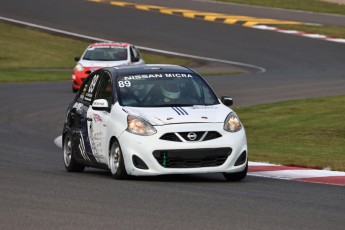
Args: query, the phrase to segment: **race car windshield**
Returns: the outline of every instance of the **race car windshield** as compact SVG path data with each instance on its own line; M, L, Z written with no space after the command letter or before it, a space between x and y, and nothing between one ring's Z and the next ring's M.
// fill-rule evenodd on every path
M96 48L92 47L87 50L83 58L84 60L103 61L122 61L127 60L127 49L124 47L102 47Z
M218 98L202 78L198 74L184 73L161 73L157 74L145 74L121 76L117 78L117 89L119 102L122 106L143 107L159 107L176 106L211 105L219 104Z

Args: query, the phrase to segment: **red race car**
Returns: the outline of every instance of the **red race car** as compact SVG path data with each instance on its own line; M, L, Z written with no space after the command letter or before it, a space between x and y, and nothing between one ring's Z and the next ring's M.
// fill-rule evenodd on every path
M77 63L73 70L72 75L72 88L73 92L77 92L85 78L92 72L103 67L116 66L129 65L140 64L144 64L144 60L142 59L138 50L135 46L127 43L93 43L88 46L84 52L81 57L75 57L75 60Z

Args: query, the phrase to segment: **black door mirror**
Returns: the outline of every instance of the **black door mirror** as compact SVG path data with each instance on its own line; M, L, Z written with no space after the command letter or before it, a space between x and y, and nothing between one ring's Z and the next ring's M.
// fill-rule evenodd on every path
M221 97L221 101L224 105L228 106L228 107L233 105L233 101L232 97L227 96L223 96Z
M80 57L75 57L74 59L77 63L80 59Z
M133 62L137 62L141 59L138 57L132 57L131 60Z

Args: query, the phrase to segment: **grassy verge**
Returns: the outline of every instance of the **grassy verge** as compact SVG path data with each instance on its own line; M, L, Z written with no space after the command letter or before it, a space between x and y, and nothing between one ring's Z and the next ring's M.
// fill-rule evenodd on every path
M345 15L345 5L341 5L334 3L323 2L318 0L216 0L218 1L236 3L254 5L270 7L286 9L298 10L307 11L313 12L324 13L338 14Z
M345 96L332 97L302 100L240 108L236 110L246 128L249 150L250 160L254 161L276 163L287 165L311 167L314 168L338 170L345 171L345 113Z
M70 80L72 69L75 65L74 57L82 54L84 50L90 42L82 41L66 37L54 35L28 28L21 27L10 24L0 22L0 83L13 82L52 81ZM198 66L197 61L187 58L176 57L149 52L140 51L146 63L152 63L163 64L167 63L188 66Z

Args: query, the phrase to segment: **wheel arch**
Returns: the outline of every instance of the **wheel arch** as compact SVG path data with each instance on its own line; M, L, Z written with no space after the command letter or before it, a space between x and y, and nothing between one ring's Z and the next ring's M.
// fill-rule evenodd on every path
M118 142L118 139L114 136L112 136L109 141L108 146L108 157L110 154L111 147L113 142L116 141Z

